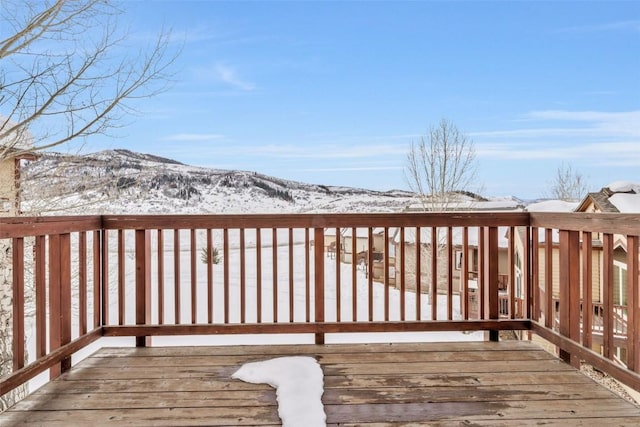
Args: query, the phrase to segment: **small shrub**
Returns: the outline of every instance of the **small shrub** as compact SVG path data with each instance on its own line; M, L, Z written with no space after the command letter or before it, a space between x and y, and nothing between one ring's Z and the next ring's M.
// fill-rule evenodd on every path
M213 250L211 258L211 262L214 264L219 264L221 260L221 256L218 249L214 247ZM204 247L201 251L201 261L205 264L207 264L209 259L209 252L210 252L208 247Z

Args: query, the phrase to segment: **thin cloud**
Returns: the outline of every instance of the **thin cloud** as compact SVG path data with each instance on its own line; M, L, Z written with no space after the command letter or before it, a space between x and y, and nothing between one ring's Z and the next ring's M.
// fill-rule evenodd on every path
M591 126L587 129L611 136L635 136L640 137L640 111L617 112L583 111L548 110L546 111L536 111L528 113L526 117L536 120L561 121L569 121L591 123Z
M179 154L190 147L198 150L199 155L203 157L214 155L219 158L223 157L236 158L249 158L258 157L262 159L307 160L338 159L369 159L378 157L383 159L394 158L406 155L407 148L403 145L381 144L354 145L346 147L340 144L329 144L315 143L306 145L281 144L245 145L240 143L211 146L204 146L196 144L206 139L198 134L182 134L173 136L173 141L193 142L193 145L183 145L168 150ZM162 140L170 140L165 136Z
M402 146L386 144L359 146L351 146L347 147L337 144L312 144L308 146L292 145L271 145L251 147L250 151L257 154L269 155L273 157L286 158L325 159L366 158L384 156L391 156L401 154L406 154L406 147Z
M476 148L477 155L482 158L489 158L499 160L573 160L580 159L595 165L632 164L640 164L640 142L602 142L583 144L562 145L562 143L530 144L513 143L497 144L479 144Z
M551 110L533 111L525 114L520 118L527 123L538 122L543 126L515 129L483 131L468 133L472 137L480 138L503 137L526 139L531 138L563 138L565 143L568 137L608 139L612 140L631 137L640 137L640 111L616 112L586 111ZM552 127L553 122L572 122L579 123L581 127Z
M219 63L214 66L213 71L217 79L234 87L240 89L244 91L251 91L257 88L255 84L244 80L240 77L236 69L223 63Z
M218 140L223 138L226 136L219 134L206 134L187 133L179 134L168 135L160 139L166 141L172 141L195 142L202 142L207 141Z
M338 167L316 168L309 168L299 169L296 171L305 172L346 172L369 171L378 171L401 170L405 168L401 166L366 166L364 167Z
M637 123L640 118L640 111L618 112L584 111L550 110L528 112L525 116L526 118L548 120L561 120L576 121L599 122L609 122L613 121L618 122L627 122L632 121Z

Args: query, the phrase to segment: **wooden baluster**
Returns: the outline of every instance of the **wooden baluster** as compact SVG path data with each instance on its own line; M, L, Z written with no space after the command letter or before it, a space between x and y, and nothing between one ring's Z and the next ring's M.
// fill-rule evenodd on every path
M358 297L357 274L357 243L356 238L352 238L352 295L352 320L357 322ZM352 228L352 236L356 236L356 228Z
M390 291L389 289L390 285L389 274L389 228L384 226L384 248L383 252L384 278L384 320L388 322L389 321L390 309L389 295Z
M110 298L109 291L109 275L110 271L109 260L109 230L102 230L102 275L101 282L102 284L101 289L102 311L102 325L104 326L109 325L109 302ZM50 248L51 246L51 239L50 241Z
M230 297L229 293L230 289L230 276L229 265L230 261L229 242L229 231L226 227L223 231L223 257L224 273L223 277L224 297L224 323L228 324L230 320Z
M538 318L533 309L535 303L532 282L531 272L532 256L530 234L530 227L524 227L523 256L521 261L522 265L522 283L524 287L523 315L524 319L532 319L538 321ZM531 331L527 332L529 339L531 339Z
M336 294L336 321L339 322L341 321L341 264L340 259L342 255L341 250L340 229L336 227L335 231L336 235L335 256L335 272ZM356 255L355 253L352 253L352 263L355 263ZM355 241L355 237L351 240Z
M447 230L447 283L447 319L452 321L453 317L453 255L453 231L452 227L448 227Z
M488 315L488 319L499 319L499 297L498 274L498 260L499 256L498 247L498 227L486 227L482 230L485 235L484 242L485 261L484 266L485 275L487 283L485 287L484 300L486 307L485 314ZM499 331L495 330L490 330L489 335L490 341L499 341Z
M431 300L431 320L437 320L438 298L438 263L439 247L438 249L439 242L438 229L435 227L431 227Z
M35 305L36 311L35 315L36 343L36 359L45 356L47 351L47 338L46 333L47 329L46 308L46 236L37 236L35 240ZM98 298L94 303L94 328L98 327L100 319L99 298L99 287L98 291L94 290L94 298ZM98 267L99 265L99 251L98 253ZM94 251L94 261L96 256Z
M485 250L485 227L478 227L478 259L477 272L478 276L477 278L478 290L477 288L479 319L485 319L485 309L484 296L486 292L485 267L484 269L486 255Z
M396 270L399 266L400 270L400 320L405 322L406 318L406 277L405 273L406 269L405 248L405 228L401 226L400 231L400 266L396 265Z
M180 229L174 229L174 251L173 249L174 260L174 324L181 324L181 299L180 278L181 272L180 265L181 267L180 258Z
M613 300L614 296L613 283L613 263L614 259L613 252L613 235L606 232L603 236L603 323L603 337L604 357L612 359L614 354L613 313Z
M582 324L583 334L582 341L584 347L591 349L592 345L593 315L593 291L592 264L593 260L592 243L592 232L582 232L582 263L583 271L582 275L583 285L582 316Z
M240 323L246 323L246 257L245 230L246 229L242 228L239 230L240 234L240 299Z
M545 231L545 289L546 303L545 326L548 328L555 329L555 319L556 309L554 305L553 267L553 230L548 228Z
M374 290L373 281L374 271L373 267L374 259L373 252L374 254L373 234L373 230L370 226L368 229L368 304L369 322L373 321L374 309L374 303L373 305L374 297ZM353 239L357 239L357 234L353 235Z
M508 286L509 308L509 318L514 319L516 318L515 278L515 251L514 247L515 233L515 227L509 227L508 236L509 234L508 245Z
M305 320L308 324L310 321L310 315L311 311L310 309L311 291L310 268L311 270L310 257L310 233L309 228L305 228Z
M13 371L17 371L23 367L25 362L25 343L24 306L25 302L24 293L24 239L21 237L12 239L12 250L13 298L12 304L13 308L12 342L13 360Z
M289 228L288 233L288 253L289 257L288 262L289 289L289 321L290 323L294 322L295 307L294 306L295 300L294 277L294 243L293 228Z
M78 243L78 305L79 319L78 323L79 331L79 336L84 336L87 332L87 235L85 231L79 232Z
M101 324L101 299L102 277L101 254L101 232L97 230L93 232L93 329L98 328ZM42 267L44 268L44 245L42 251L43 262ZM42 279L44 282L44 271L42 273Z
M640 272L639 259L639 236L627 236L627 313L628 311L627 326L628 330L627 337L627 365L630 370L640 373L640 299L639 276Z
M117 255L118 263L118 325L124 325L125 321L125 247L125 241L124 230L118 230L118 257Z
M421 305L421 292L422 294L421 284L421 228L416 226L415 235L415 252L416 290L416 321L422 320Z
M261 237L262 231L260 228L256 228L256 303L257 319L257 323L262 323L262 248Z
M461 271L462 288L461 303L462 304L461 311L463 314L463 320L469 320L469 262L468 258L469 250L469 244L468 227L463 227L463 244L462 248Z
M530 273L526 277L530 278L531 293L532 299L532 308L534 312L533 316L535 320L539 321L542 308L542 304L540 292L539 267L540 250L539 243L539 229L536 227L531 227L531 256Z
M60 272L61 268L60 235L50 235L49 238L49 302L49 351L53 351L61 346L61 301L60 295L61 293L61 276ZM57 378L61 373L61 364L55 364L50 370L50 379Z
M136 292L136 325L150 325L151 321L151 230L135 230L135 242L136 272L135 276ZM147 336L136 336L136 347L142 347L151 346L151 337Z
M278 252L277 254L278 248L277 229L273 227L272 232L272 296L273 300L272 302L273 318L273 322L277 324L278 318Z
M72 330L71 277L71 238L70 234L60 234L60 244L59 248L60 254L60 303L61 320L60 327L60 345L63 346L71 342ZM61 359L60 365L62 373L68 371L71 367L71 356Z
M193 324L197 323L197 254L197 245L196 230L191 228L190 233L190 280L191 287L190 291L191 295L191 323Z
M157 278L158 276L157 284L158 302L157 300L158 314L158 324L160 325L164 324L164 249L163 230L158 228L157 233Z
M325 320L324 293L324 267L324 228L314 228L314 274L315 296L315 321L318 325L323 324ZM315 334L315 343L318 345L324 344L325 338L324 333L320 332Z
M215 252L214 247L212 230L207 228L206 233L206 237L207 241L206 245L207 263L207 323L212 324L214 320L213 291L213 268Z

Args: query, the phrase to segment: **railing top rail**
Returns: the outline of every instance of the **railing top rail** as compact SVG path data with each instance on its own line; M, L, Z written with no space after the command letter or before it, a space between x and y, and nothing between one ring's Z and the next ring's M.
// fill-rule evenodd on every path
M0 217L0 238L8 238L34 236L96 230L102 229L102 216L97 215L93 216L62 216L40 217Z
M361 214L245 214L219 215L107 215L103 217L103 225L105 229L143 229L180 228L184 229L195 228L317 228L344 227L419 227L508 226L526 226L529 222L528 213L517 212L511 213L448 212L444 213L383 213Z
M530 225L534 227L579 231L602 232L607 233L633 235L640 235L640 214L593 213L552 213L532 212L530 215Z
M0 217L0 238L9 238L105 229L165 229L222 228L327 228L350 227L423 227L528 226L569 230L613 233L617 234L640 235L640 214L579 213L501 212L444 212L406 213L378 213L350 214L328 213L286 214L236 214L214 215L108 215L74 216L18 217Z

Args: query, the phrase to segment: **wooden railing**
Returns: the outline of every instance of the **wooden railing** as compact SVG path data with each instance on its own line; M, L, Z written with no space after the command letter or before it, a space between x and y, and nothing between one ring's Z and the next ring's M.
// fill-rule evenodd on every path
M514 213L453 213L407 214L389 214L158 216L111 216L16 218L0 219L0 242L9 248L13 288L13 373L0 380L1 395L49 368L51 379L70 368L71 355L102 336L132 336L139 346L150 345L152 336L277 333L314 333L316 343L322 343L326 333L355 332L460 331L489 331L490 339L497 340L499 330L531 329L560 348L562 357L569 361L585 360L640 390L638 335L638 241L640 216L593 216ZM590 293L591 283L581 284L579 258L587 261L593 235L604 232L605 262L613 263L613 234L627 237L629 284L627 369L614 364L612 299L604 300L604 358L592 350L591 328L580 334L581 306L593 310L589 303L581 305L580 288ZM367 233L370 248L374 243L374 229L382 229L383 279L374 279L372 259L366 265L365 273L357 263L343 264L339 253L331 259L325 255L325 230L331 229L337 237L344 228ZM540 299L539 269L540 229L548 229L559 236L561 290L559 298L560 329L540 322L548 302ZM478 250L478 290L474 292L478 306L469 308L470 293L466 279L455 283L455 252L464 254L458 277L469 277L472 260L465 259L474 243ZM508 258L508 272L499 271L499 257ZM508 289L499 291L500 275L507 275ZM606 275L602 283L607 295L613 281ZM506 247L498 242L506 237ZM334 246L339 252L343 242Z
M559 347L560 357L576 366L583 360L606 372L635 389L640 391L640 316L639 255L640 215L608 214L573 214L531 213L530 217L532 241L531 247L532 331ZM621 247L625 253L627 268L626 282L614 281L613 267L616 256L620 256ZM626 288L627 302L624 309L614 307L614 292L620 292L621 287ZM626 351L625 366L621 367L613 362L622 345ZM624 339L620 340L622 311L625 313L626 331ZM558 270L554 276L554 260L557 256ZM601 344L594 339L594 333L601 335ZM542 274L546 280L539 280Z

